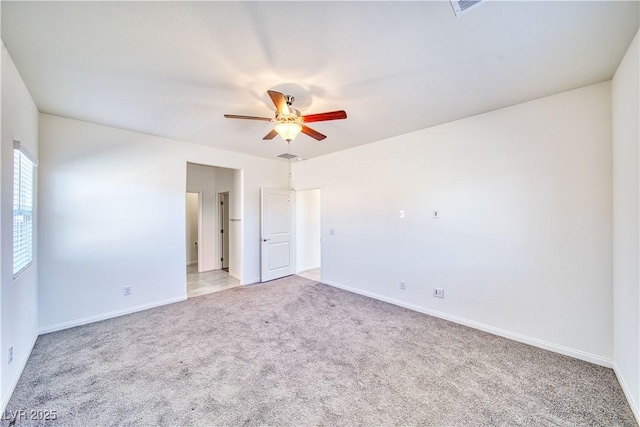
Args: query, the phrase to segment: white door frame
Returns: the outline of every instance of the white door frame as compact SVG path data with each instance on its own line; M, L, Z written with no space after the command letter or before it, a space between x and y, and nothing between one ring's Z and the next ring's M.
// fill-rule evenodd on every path
M203 214L203 191L198 191L198 241L197 256L198 268L198 272L202 272L203 260L202 242L203 240L203 218L202 220Z
M244 277L244 259L245 255L244 228L244 223L243 219L245 211L245 205L244 201L245 191L245 169L229 166L204 163L199 161L193 161L187 160L184 165L185 179L187 176L187 169L189 164L208 166L215 168L231 169L236 173L239 181L236 188L234 175L234 198L237 197L235 206L230 206L230 221L237 225L230 224L228 228L235 227L234 242L230 242L230 249L234 247L234 272L230 269L229 274L233 277L239 280L241 284L257 283L258 279L248 280ZM203 236L202 229L203 203L203 191L187 191L189 192L198 193L199 204L198 209L199 220L198 221L198 259L199 269L203 262L203 255L201 245ZM185 288L186 286L186 275L185 277ZM184 222L186 225L186 216ZM232 257L230 251L230 258Z

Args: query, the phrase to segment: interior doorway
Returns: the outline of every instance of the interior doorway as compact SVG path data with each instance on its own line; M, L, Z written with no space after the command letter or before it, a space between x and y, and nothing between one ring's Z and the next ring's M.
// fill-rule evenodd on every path
M220 237L221 269L228 272L229 268L229 217L229 195L228 191L223 193L219 193L219 200L220 210L219 214L220 232Z
M317 281L321 281L321 189L316 188L296 191L296 265L298 275L304 277Z
M242 234L240 218L242 204L240 202L243 194L241 170L191 163L187 163L186 198L186 231L187 255L186 288L188 297L198 296L240 285L242 262L241 256Z

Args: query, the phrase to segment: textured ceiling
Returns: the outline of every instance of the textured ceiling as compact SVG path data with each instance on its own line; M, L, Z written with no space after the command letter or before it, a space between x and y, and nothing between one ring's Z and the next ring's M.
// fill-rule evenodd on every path
M448 1L407 2L1 2L2 38L38 107L43 112L270 158L287 150L309 158L610 79L639 27L639 2L579 1L562 2L488 1L457 19ZM224 113L272 117L273 106L265 90L272 89L296 96L295 107L307 114L343 109L350 115L347 120L318 123L312 126L329 137L320 143L302 134L289 147L280 137L266 143L261 139L271 128L271 123L223 119Z

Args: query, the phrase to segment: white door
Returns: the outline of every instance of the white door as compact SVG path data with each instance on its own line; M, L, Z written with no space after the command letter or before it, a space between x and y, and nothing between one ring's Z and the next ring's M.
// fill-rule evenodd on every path
M294 274L295 270L294 229L294 207L293 198L295 193L282 189L271 189L261 188L261 281L263 282Z

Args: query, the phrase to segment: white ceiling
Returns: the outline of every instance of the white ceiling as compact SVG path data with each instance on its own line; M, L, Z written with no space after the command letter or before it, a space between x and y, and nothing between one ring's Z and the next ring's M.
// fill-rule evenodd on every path
M48 113L270 158L287 151L310 158L610 79L639 27L639 1L502 2L490 0L457 19L448 1L406 2L1 2L2 38L41 112ZM345 109L349 119L313 124L313 128L329 136L321 143L301 134L290 147L279 137L267 143L261 139L273 126L267 122L223 119L224 113L272 117L274 107L266 93L269 88L296 96L295 107L308 114Z

